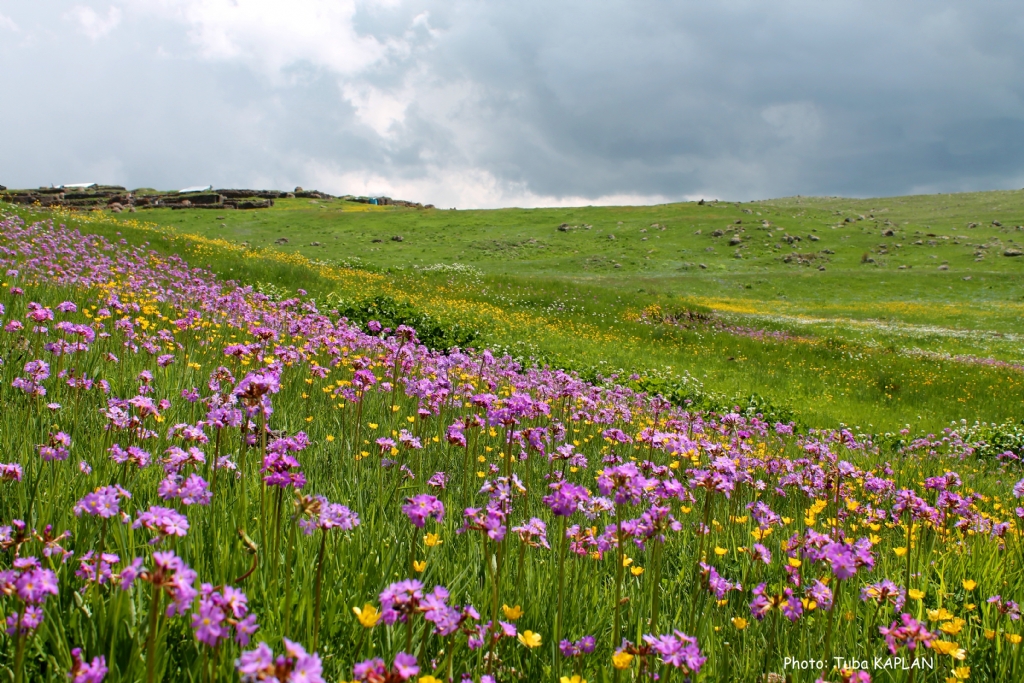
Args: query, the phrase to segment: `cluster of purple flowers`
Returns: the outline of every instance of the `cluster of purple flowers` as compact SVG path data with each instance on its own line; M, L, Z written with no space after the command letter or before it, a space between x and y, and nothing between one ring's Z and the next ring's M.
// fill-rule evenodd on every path
M52 570L42 567L38 559L34 557L14 559L12 569L0 571L0 594L16 597L21 602L7 617L6 622L7 626L6 631L9 635L24 635L32 633L41 625L44 617L43 606L48 596L59 594L57 575Z
M879 632L885 639L890 653L895 655L900 646L904 646L913 651L920 645L924 648L929 648L936 636L927 630L925 624L916 620L911 614L902 613L899 622L894 621L889 627L879 627Z
M149 542L155 544L167 537L183 537L188 533L189 523L186 516L173 509L159 506L152 506L147 510L139 513L132 525L133 529L144 528L151 531L155 531L158 535Z
M243 683L271 682L282 683L325 683L322 674L322 664L320 658L316 653L310 654L299 644L283 638L284 653L275 658L272 649L263 641L254 649L242 653L235 663L236 669Z
M428 519L433 519L438 523L442 523L445 510L442 502L435 496L428 494L420 494L406 499L406 503L402 507L402 511L413 525L422 529Z
M659 655L663 663L680 670L687 674L694 674L698 673L706 661L699 648L696 638L675 629L674 634L660 635L645 635L644 640L650 647L652 651Z
M230 585L216 590L209 582L201 585L197 612L192 614L192 626L197 639L208 646L215 647L230 637L233 630L235 640L239 645L246 646L258 628L255 615L248 614L248 602L244 593Z

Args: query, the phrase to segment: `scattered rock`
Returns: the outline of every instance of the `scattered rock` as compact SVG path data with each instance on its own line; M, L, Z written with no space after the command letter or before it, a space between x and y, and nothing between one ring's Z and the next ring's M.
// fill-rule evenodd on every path
M895 234L893 229L890 228L882 231L882 236L891 237Z
M225 220L225 217L223 216L216 216L216 220Z
M1019 256L1024 255L1024 251L1023 253L1022 250L1014 248L1009 248L1004 251L1002 255L1009 257L1015 257Z
M825 266L819 266L818 269L820 271L824 271L826 270Z
M715 229L711 234L711 236L716 237L720 237L724 235L724 231L720 229Z
M279 244L279 245L288 243L289 239L285 237L282 237L275 240L275 244Z
M943 265L939 265L938 268L940 270L949 270L949 266L945 264L941 264Z
M972 276L966 276L962 278L962 280L967 281L968 281L972 280Z
M1001 222L997 220L993 220L991 224L992 226L997 227L1002 227L1002 223Z
M321 246L321 243L316 241L310 243L310 246L314 247L318 247Z
M294 190L295 193L303 192L304 191L302 187L301 186L297 186Z
M971 222L966 226L970 229L976 228L978 225L978 224L974 222Z
M818 236L811 234L807 237L812 241L819 241L820 239Z
M698 201L698 205L702 206L705 205L705 201L706 200L702 199ZM703 265L702 267L704 267Z
M616 239L614 234L609 234L608 239L610 240L614 240Z
M696 235L700 235L702 234L702 230L701 229L697 229L694 234Z
M702 263L699 263L698 266L701 269L707 269L707 268L706 264ZM703 203L703 200L701 200L701 203Z
M400 235L396 235L391 237L391 240L395 242L403 242L404 238Z
M833 255L835 252L833 250L829 249L824 249L823 248L822 253L830 255Z
M383 241L382 239L376 238L372 240L372 243L382 243Z
M742 240L738 235L734 235L730 240L729 242L730 246L736 246L741 244Z

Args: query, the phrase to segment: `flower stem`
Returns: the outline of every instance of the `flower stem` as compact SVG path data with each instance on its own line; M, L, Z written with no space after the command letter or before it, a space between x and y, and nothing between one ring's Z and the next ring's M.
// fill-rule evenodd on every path
M327 530L321 529L321 542L318 557L314 593L314 613L312 645L313 652L317 651L321 616L321 596L323 572L323 564L326 546L327 534Z
M150 607L149 622L149 629L146 643L147 683L154 683L156 680L156 657L157 653L156 640L159 623L161 594L159 587L154 582L152 592L152 598Z

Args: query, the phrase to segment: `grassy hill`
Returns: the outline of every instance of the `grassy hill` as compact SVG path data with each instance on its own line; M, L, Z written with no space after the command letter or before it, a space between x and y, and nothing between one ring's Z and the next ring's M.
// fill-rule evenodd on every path
M1024 191L866 199L798 197L747 203L711 202L654 206L454 211L381 207L340 200L283 199L269 211L153 210L133 214L86 216L88 230L111 231L115 219L128 240L149 240L157 249L203 254L211 267L226 275L284 292L300 286L350 304L382 294L407 301L445 326L457 323L479 332L479 342L506 348L517 354L582 370L637 373L700 395L772 406L810 425L850 424L880 432L910 425L934 431L957 419L996 421L1020 418L1024 386L1024 338L1020 322L1024 292L1024 240ZM160 227L140 230L140 220Z

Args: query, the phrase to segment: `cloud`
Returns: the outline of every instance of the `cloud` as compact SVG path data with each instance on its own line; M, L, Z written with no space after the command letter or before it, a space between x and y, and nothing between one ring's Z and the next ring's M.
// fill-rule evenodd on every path
M12 19L0 13L0 28L8 30L15 32L19 32L19 28L16 22Z
M94 41L107 35L121 23L121 10L113 5L109 7L105 17L101 17L93 8L85 6L76 6L70 10L66 16L78 22L80 32Z
M29 96L38 107L0 109L0 128L26 132L8 143L0 163L3 184L42 184L101 170L123 185L171 187L210 182L221 185L317 186L330 192L379 193L445 207L658 201L702 196L744 199L797 194L896 194L918 188L949 190L1019 187L1024 176L1024 46L1017 38L1023 25L1014 2L966 4L958 0L838 0L828 4L808 0L648 3L520 0L516 4L450 0L119 0L115 6L84 0L54 0L56 11L73 20L55 26L39 2L4 8L25 39L0 42L0 66L9 76L5 85ZM68 36L80 30L95 41L87 50ZM113 101L94 94L113 88L127 95ZM78 130L66 126L69 103L73 103Z

